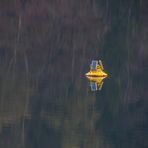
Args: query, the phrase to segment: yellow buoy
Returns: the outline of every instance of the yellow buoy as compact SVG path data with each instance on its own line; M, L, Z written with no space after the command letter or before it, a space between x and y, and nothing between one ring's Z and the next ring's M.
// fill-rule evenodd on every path
M90 66L90 71L85 74L87 78L88 78L90 82L90 86L92 91L101 90L103 83L103 79L107 77L109 75L102 70L104 70L103 65L100 59L99 62L95 60L92 60L92 62Z

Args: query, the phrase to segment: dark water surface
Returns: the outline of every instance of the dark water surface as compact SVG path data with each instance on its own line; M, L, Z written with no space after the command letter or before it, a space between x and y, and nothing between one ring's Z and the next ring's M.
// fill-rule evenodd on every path
M148 77L148 26L148 4L147 0L84 0L38 0L34 1L28 0L18 0L14 1L2 0L0 2L0 148L148 148L148 94L147 87ZM105 71L110 75L104 81L103 87L101 91L91 92L89 86L89 82L84 76L89 69L89 65L92 59L101 59L104 65Z

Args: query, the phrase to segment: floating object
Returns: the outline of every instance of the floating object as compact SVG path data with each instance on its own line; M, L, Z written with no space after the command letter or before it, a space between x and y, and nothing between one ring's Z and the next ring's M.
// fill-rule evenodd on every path
M92 91L101 90L103 85L103 79L107 77L108 75L108 74L104 72L104 68L101 60L99 60L99 62L96 60L92 60L90 67L90 71L89 72L85 74L87 78L88 78L90 82L90 86Z

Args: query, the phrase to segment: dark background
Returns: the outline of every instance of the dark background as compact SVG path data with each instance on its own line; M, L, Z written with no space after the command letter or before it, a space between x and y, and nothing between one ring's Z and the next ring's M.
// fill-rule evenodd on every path
M0 148L101 148L148 148L148 116L148 94L147 90L148 74L148 1L146 0L0 0ZM105 79L103 87L101 91L91 92L89 86L89 82L84 76L89 69L89 65L92 59L101 59L106 71L109 76Z

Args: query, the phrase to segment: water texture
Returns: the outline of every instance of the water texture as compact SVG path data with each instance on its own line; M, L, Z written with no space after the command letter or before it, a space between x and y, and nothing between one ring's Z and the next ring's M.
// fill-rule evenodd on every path
M0 0L0 148L148 148L148 116L148 94L147 90L148 74L148 1L146 0L34 0ZM102 91L91 92L88 81L85 77L85 73L89 71L89 65L92 59L101 59L105 69L109 76L104 80Z

